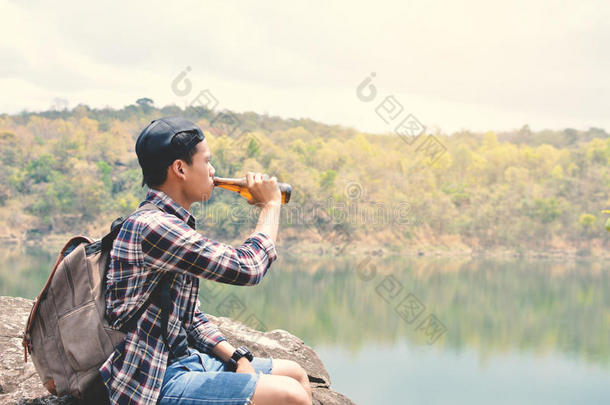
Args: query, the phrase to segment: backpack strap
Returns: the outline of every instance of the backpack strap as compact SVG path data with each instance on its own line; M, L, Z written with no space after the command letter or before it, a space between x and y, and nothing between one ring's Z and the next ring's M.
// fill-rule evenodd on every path
M121 218L117 218L111 225L111 231L102 238L101 242L102 250L110 250L112 247L114 241L118 235L126 219ZM131 215L142 211L153 210L162 210L153 203L147 202L136 210Z
M164 278L159 282L163 283L160 290L161 302L161 309L162 335L164 342L170 353L169 360L173 362L181 358L188 356L188 341L187 334L181 323L175 343L175 347L169 344L167 336L168 332L169 313L172 303L170 293L171 288L172 274L168 272L169 273L164 274Z

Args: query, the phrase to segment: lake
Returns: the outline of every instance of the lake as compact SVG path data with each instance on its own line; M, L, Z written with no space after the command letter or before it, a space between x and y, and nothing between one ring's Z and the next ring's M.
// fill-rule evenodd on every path
M279 249L281 257L259 286L243 288L202 281L201 305L204 312L233 318L262 330L285 329L300 337L317 351L331 375L332 387L360 404L430 404L463 403L471 404L526 403L537 404L610 403L610 263L592 259L575 261L509 259L433 258L326 256L294 256ZM34 298L44 283L57 254L26 247L0 250L0 295Z

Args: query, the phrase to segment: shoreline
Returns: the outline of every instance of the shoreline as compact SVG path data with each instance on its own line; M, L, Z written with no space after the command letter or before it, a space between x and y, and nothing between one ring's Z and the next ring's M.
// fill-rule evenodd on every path
M284 242L280 240L277 244L278 250L282 253L294 256L309 255L335 257L341 255L360 257L381 257L396 256L416 258L469 258L522 259L568 259L572 260L585 259L594 259L610 260L610 251L602 248L588 249L580 249L573 247L566 249L549 248L541 249L523 249L508 247L492 247L487 249L473 248L461 244L456 246L444 245L421 245L407 247L399 245L388 245L377 243L366 243L362 241L354 241L344 245L307 241L296 243L292 241ZM46 235L40 238L32 239L0 238L0 243L7 247L21 247L44 246L43 250L59 252L65 243L75 235L69 234L59 235ZM225 242L233 245L239 244L242 240L234 240Z
M460 247L428 245L406 248L398 246L364 245L355 243L340 252L340 248L329 248L321 244L308 244L304 246L287 245L281 246L282 250L287 250L294 255L302 255L313 254L319 256L334 256L338 254L353 255L359 257L371 256L376 257L398 256L403 257L420 258L484 258L507 259L569 259L573 260L584 259L594 259L610 260L610 251L601 249L587 250L581 250L574 248L568 250L552 249L529 249L525 250L502 247L495 247L487 249L476 249Z

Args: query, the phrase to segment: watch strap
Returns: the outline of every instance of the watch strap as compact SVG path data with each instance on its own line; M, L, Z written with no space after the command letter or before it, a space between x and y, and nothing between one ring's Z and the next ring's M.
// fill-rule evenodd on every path
M237 363L243 356L251 362L253 360L253 356L249 349L244 346L240 346L242 347L237 348L231 357L226 363L226 364L230 371L235 371L237 368Z

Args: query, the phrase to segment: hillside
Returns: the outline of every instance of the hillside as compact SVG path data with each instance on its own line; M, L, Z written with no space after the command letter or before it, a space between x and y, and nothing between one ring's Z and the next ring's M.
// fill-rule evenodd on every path
M134 209L145 194L134 148L136 136L155 117L180 114L201 125L210 144L217 175L225 177L242 176L246 170L267 172L294 186L292 199L282 212L281 244L332 252L349 244L400 251L432 251L478 253L492 251L525 252L529 251L566 252L583 255L608 253L609 239L604 227L607 215L601 211L610 207L610 136L602 129L531 132L527 126L513 132L487 133L424 134L418 137L402 137L395 134L366 134L350 128L326 125L307 119L284 119L250 112L239 114L170 106L159 109L144 101L121 109L92 109L81 104L72 110L0 115L0 238L18 243L52 237L60 241L67 233L101 236L113 219ZM235 242L248 234L255 222L257 212L236 195L218 189L209 204L193 206L200 230L211 237Z

